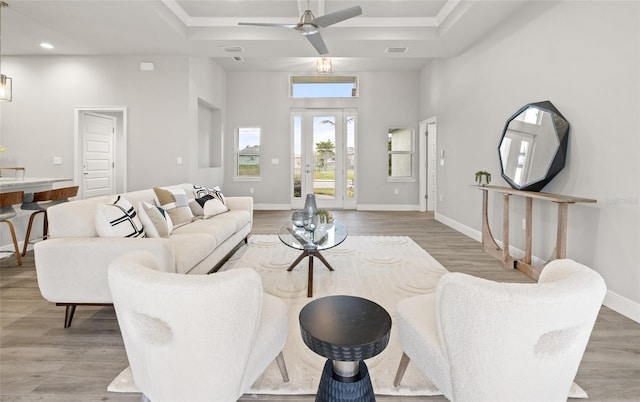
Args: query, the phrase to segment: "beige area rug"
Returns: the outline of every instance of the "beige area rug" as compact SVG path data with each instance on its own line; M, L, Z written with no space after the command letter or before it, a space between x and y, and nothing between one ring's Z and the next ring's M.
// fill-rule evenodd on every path
M321 252L336 271L330 273L318 259L314 260L314 298L338 294L354 295L370 299L383 306L395 321L395 306L401 299L420 294L434 292L439 278L448 271L429 254L408 237L358 236L349 236L340 246ZM291 273L286 270L301 252L283 245L276 235L252 235L249 240L249 246L243 246L222 269L227 270L242 267L253 268L261 274L265 291L283 299L290 307L290 318L288 338L283 352L290 377L289 383L283 383L280 373L275 363L271 364L264 373L253 385L248 394L315 394L318 386L325 359L308 349L301 339L298 318L299 312L311 299L307 298L307 272L308 260L304 259ZM375 393L379 395L410 395L421 396L442 394L413 365L409 365L399 389L395 388L392 383L402 354L396 328L393 324L390 339L386 349L376 357L366 360ZM109 385L108 390L114 392L139 392L132 380L131 372L128 367ZM576 398L587 398L586 393L574 383L570 396Z

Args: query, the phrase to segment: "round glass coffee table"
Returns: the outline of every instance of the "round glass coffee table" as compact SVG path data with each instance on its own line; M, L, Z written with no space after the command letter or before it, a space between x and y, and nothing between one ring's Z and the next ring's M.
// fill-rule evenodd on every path
M375 356L382 352L388 344L392 322L390 315L382 306L370 300L355 296L335 295L315 299L302 308L299 315L300 330L303 341L314 352L327 358L319 384L316 400L321 402L354 401L375 401L371 380L364 360Z
M307 297L313 297L313 263L314 257L317 257L325 266L330 272L334 270L328 262L319 251L330 249L342 243L347 238L347 231L345 225L339 221L334 219L331 223L318 225L314 232L307 231L303 228L296 227L290 221L282 225L278 235L280 240L289 247L303 251L299 256L286 271L292 271L297 265L301 261L308 256L308 288Z

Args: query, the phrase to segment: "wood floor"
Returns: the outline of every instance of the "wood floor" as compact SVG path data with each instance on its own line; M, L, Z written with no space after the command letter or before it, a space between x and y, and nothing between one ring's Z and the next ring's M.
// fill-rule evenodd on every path
M111 401L140 401L139 394L114 394L106 391L107 386L118 373L128 365L113 307L78 307L72 328L63 329L64 309L44 300L38 291L32 251L25 257L23 267L16 266L14 256L0 259L0 401L39 401L70 402ZM344 222L352 235L408 235L432 255L450 271L459 271L498 281L527 282L532 281L518 271L504 271L497 260L483 253L479 243L434 220L431 214L414 212L370 212L334 211L336 218ZM588 392L591 401L640 401L640 325L603 306L575 381ZM283 220L289 217L290 211L255 211L253 234L275 234ZM314 401L314 396L278 396L244 395L242 401ZM379 397L377 401L390 402L442 401L444 397Z

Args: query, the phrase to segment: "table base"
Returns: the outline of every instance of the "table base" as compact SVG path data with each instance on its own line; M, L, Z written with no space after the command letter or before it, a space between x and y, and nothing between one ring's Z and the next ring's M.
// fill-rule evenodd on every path
M309 256L308 269L308 292L307 296L312 298L313 294L313 260L316 256L326 267L330 271L335 271L328 262L320 253L317 249L307 249L305 248L298 258L295 260L287 270L288 271L292 271L302 259Z
M359 362L359 372L353 377L341 377L334 372L332 360L328 359L325 364L316 396L316 402L375 402L375 396L366 364L362 361Z

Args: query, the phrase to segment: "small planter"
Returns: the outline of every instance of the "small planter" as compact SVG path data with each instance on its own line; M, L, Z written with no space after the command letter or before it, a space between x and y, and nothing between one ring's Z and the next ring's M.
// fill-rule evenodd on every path
M475 178L476 184L477 182L479 186L484 186L488 185L491 181L491 175L489 172L485 171L477 171L475 174ZM484 184L483 181L483 177L484 179Z

